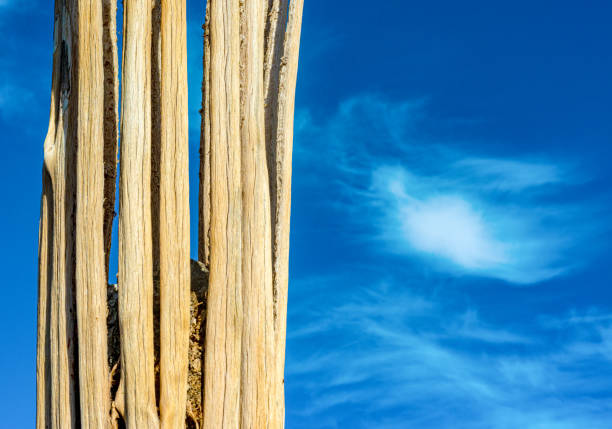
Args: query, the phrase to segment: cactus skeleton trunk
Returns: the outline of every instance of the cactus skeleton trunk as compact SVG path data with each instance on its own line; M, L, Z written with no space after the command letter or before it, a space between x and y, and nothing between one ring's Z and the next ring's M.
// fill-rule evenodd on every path
M78 428L284 428L284 367L287 300L293 118L303 0L208 0L206 5L202 90L198 240L199 263L190 260L186 0L124 0L122 76L118 77L116 0L56 0L50 120L44 150L39 246L39 283L37 359L37 428L69 429ZM119 154L117 285L107 286ZM121 95L121 118L119 131L118 104Z

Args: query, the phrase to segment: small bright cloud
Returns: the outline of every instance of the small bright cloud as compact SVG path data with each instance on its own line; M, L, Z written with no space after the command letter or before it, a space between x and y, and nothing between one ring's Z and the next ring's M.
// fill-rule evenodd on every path
M455 263L471 269L488 268L507 261L501 245L493 240L489 235L482 218L467 202L459 197L451 196L444 196L407 204L401 207L400 218L405 236L415 249L425 252L440 255L449 259Z
M446 177L420 177L407 172L403 166L381 166L372 171L372 186L369 194L373 205L379 208L383 217L378 223L387 242L391 243L396 250L403 251L407 250L437 258L448 263L439 266L465 270L469 273L490 276L517 283L531 283L547 279L561 273L564 269L558 260L563 250L563 240L543 225L542 214L527 207L505 207L487 200L487 195L477 194L460 183L451 170ZM471 188L477 187L480 179L469 177ZM521 186L527 186L525 180Z
M568 186L574 186L587 182L567 163L536 154L528 154L492 157L474 150L472 145L456 145L431 142L418 136L419 123L427 117L425 100L420 99L413 102L391 103L372 96L359 96L341 103L336 114L323 123L316 123L308 112L298 114L298 151L300 159L307 160L309 172L321 165L320 173L311 175L309 180L324 180L331 171L340 191L340 198L333 198L332 204L349 212L353 221L361 227L361 231L377 242L373 247L377 249L388 249L430 262L433 267L451 272L490 277L520 284L529 284L544 281L567 272L577 265L570 251L585 243L593 205L555 200L554 196ZM320 152L329 153L329 163L321 159ZM299 140L307 142L307 146L300 146ZM323 150L315 142L325 145Z

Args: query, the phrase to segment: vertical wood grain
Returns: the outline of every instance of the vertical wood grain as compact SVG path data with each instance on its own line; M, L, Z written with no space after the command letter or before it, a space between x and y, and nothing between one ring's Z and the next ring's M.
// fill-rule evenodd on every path
M53 217L53 192L50 159L51 150L55 145L56 124L60 114L59 108L60 70L62 47L62 1L55 1L55 19L54 24L51 102L48 129L43 148L45 154L42 171L42 186L41 207L39 229L38 289L37 334L37 352L36 375L37 384L36 403L36 429L45 429L51 427L51 409L52 405L51 390L51 365L52 357L50 353L50 321L51 317L50 304L53 282Z
M160 106L161 110L160 191L160 413L162 429L179 429L185 427L190 321L189 183L188 150L187 56L186 37L186 0L161 0L161 91Z
M126 0L124 4L124 40L123 53L121 146L120 153L119 230L119 273L118 277L122 380L124 386L125 414L127 428L159 428L156 405L154 373L153 324L152 235L151 218L151 19L151 0Z
M44 203L47 213L43 213L42 231L46 230L47 251L42 251L40 271L42 279L46 282L46 296L40 297L46 300L46 315L39 315L46 320L46 333L40 332L39 340L45 339L44 349L46 354L44 387L41 387L45 397L46 410L38 412L38 426L43 418L46 427L54 429L76 427L78 414L75 319L74 274L74 225L75 169L76 123L78 107L78 80L74 71L78 69L78 59L74 54L78 47L78 27L76 23L76 13L75 0L57 0L55 8L54 44L54 57L50 119L48 131L44 145L44 176L43 181Z
M270 198L266 153L264 114L264 2L244 0L241 5L241 117L242 209L242 289L243 305L241 397L241 428L262 428L271 427L269 374L273 372L269 366L274 350L273 308L272 295L272 260Z
M235 428L239 426L242 308L241 285L241 241L242 212L241 208L240 115L240 93L239 70L240 45L239 38L239 5L237 1L212 0L210 6L210 39L211 61L210 71L211 153L211 181L210 278L208 296L205 353L204 429Z
M108 426L110 407L107 358L106 305L106 284L104 228L104 94L103 35L102 2L78 1L78 51L78 68L72 72L77 74L78 106L76 125L76 194L75 274L78 348L79 386L81 427L85 429L104 428Z
M284 372L288 283L290 217L291 201L291 188L293 129L295 99L301 26L304 0L291 0L289 7L288 20L279 75L278 116L278 128L276 136L276 209L274 231L274 308L276 340L275 355L276 360L274 385L276 404L274 408L278 414L277 420L284 421Z

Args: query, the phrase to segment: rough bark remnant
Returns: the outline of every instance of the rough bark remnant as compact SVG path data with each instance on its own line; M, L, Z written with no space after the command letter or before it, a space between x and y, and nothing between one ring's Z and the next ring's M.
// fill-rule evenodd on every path
M269 11L266 27L265 46L264 81L265 111L265 124L266 146L270 192L271 218L272 226L276 225L277 203L276 151L277 151L278 113L279 84L281 60L283 53L288 7L288 0L268 0ZM274 240L274 231L272 231L272 240Z
M190 260L190 267L190 316L188 360L189 364L188 378L184 386L187 393L187 402L185 416L185 424L187 429L196 429L202 427L202 407L204 342L206 314L206 301L208 285L208 270L200 261ZM107 321L109 334L109 353L111 357L111 366L115 367L111 373L111 381L112 413L115 420L113 428L124 427L118 422L124 422L125 406L123 386L117 374L118 366L114 365L117 361L120 354L119 334L117 285L108 285L108 317ZM158 347L155 354L159 354ZM158 283L158 279L154 281Z
M197 261L191 260L191 292L189 354L189 368L187 396L187 429L196 429L202 427L203 422L202 415L204 352L204 348L208 283L208 270L203 263Z
M119 124L118 109L119 98L117 28L116 20L117 10L117 0L103 0L102 4L103 20L103 52L104 74L104 232L105 270L108 279L108 274L113 222L115 215L115 200L117 169L118 129Z
M207 0L205 19L203 41L204 52L203 59L202 102L201 115L200 148L199 192L198 255L199 260L208 267L210 262L210 215L211 211L210 204L210 32L209 28L210 6L210 2Z

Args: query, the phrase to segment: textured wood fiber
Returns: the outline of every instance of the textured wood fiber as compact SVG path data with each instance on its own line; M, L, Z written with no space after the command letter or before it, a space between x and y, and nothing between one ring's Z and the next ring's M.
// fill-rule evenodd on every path
M274 413L270 412L270 387L267 378L274 351L272 279L271 223L269 182L266 158L264 99L263 77L264 73L264 3L257 1L243 1L241 5L241 155L242 175L242 280L243 316L241 366L240 428L275 427L270 423Z
M119 216L119 271L118 276L122 382L124 386L125 418L128 428L158 428L159 424L156 403L154 373L153 318L152 230L151 221L151 31L152 13L150 0L126 0L124 4L124 30L122 92L122 107L120 163Z
M119 338L111 338L113 362L121 361L109 371L106 350L109 331L106 325L108 272L117 162L118 97L116 21L116 0L56 0L50 126L45 141L39 241L39 287L37 361L37 428L121 427L120 420L129 428L180 428L187 427L222 428L282 428L284 424L284 359L285 355L293 121L303 0L210 0L207 5L204 42L198 254L210 274L206 312L190 287L189 240L188 130L185 0L124 0L120 186L119 191L119 268L116 300Z
M288 286L289 245L291 195L291 184L294 110L302 16L304 0L292 0L289 7L288 20L284 44L284 52L279 72L278 119L278 130L276 136L276 211L274 229L274 300L275 332L276 336L275 359L274 397L276 402L275 410L284 422L284 372Z
M104 133L104 74L103 51L103 14L101 2L78 1L78 47L77 51L78 63L74 70L78 80L77 84L76 163L76 254L76 274L75 272L80 411L80 428L108 428L110 405L108 375L106 326L106 268L104 226L104 155L105 150Z
M161 86L160 109L161 113L160 188L160 233L159 238L160 254L160 413L162 429L184 429L187 391L190 306L189 221L188 116L187 91L186 6L184 0L161 0Z
M204 428L237 428L240 420L240 383L242 311L241 285L242 209L241 199L240 96L239 67L240 49L239 2L212 1L210 7L210 120L211 126L210 149L211 181L210 204L211 208L210 233L210 272L205 347Z
M210 13L210 2L206 1L206 6L203 42L203 64L202 97L200 140L199 203L198 259L208 267L210 263L210 217L211 213L210 202L210 33L209 29Z
M202 129L201 148L200 228L199 232L200 258L210 258L211 276L207 321L206 354L205 427L259 427L282 428L284 424L284 357L287 301L291 166L293 130L293 115L303 0L239 1L239 10L234 3L210 0L210 21L205 25ZM221 131L233 132L235 125L230 119L236 112L235 85L235 69L240 71L238 78L240 90L240 179L242 200L236 203L232 198L237 183L230 161L218 168L216 162L232 153L235 141ZM239 380L240 420L226 419L227 407L214 402L218 391L209 391L209 383L221 389L228 385L233 396L236 381L224 365L232 366L238 353L241 357ZM233 215L241 209L241 246L228 256L228 249L222 246L237 237ZM241 299L242 307L235 318L229 318L224 307L216 308L216 300L222 298L223 304L236 304L227 298ZM222 342L228 336L232 339L230 348L211 350L215 342ZM240 55L238 60L235 55L236 20L239 24ZM214 261L222 261L224 277L215 275ZM216 419L206 412L216 406L223 413ZM232 270L240 259L242 263L241 279ZM224 213L227 223L214 222L219 213ZM233 347L235 338L240 338L240 352ZM211 51L207 51L208 35ZM207 207L211 214L208 224ZM205 127L210 120L210 131ZM207 372L216 368L218 373ZM216 153L224 156L215 159ZM230 406L229 413L236 413Z

